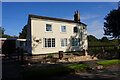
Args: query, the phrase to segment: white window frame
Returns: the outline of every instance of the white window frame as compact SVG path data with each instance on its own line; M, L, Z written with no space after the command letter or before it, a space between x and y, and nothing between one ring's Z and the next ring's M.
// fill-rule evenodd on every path
M55 46L55 38L43 38L43 48L50 48L55 48L56 44ZM52 40L50 42L51 47L50 45L50 47L48 46L49 44L48 39ZM46 40L46 41L45 42L45 40ZM53 41L54 41L54 42L53 43ZM46 47L46 45L47 45L47 46ZM53 45L54 45L54 46L53 47Z
M61 47L67 47L67 38L61 38L60 41ZM63 42L62 43L62 41L63 41Z
M63 26L61 26L61 31L62 33L66 33L66 26L61 25ZM62 27L65 27L65 32L62 31Z
M72 38L71 43L72 41L72 47L80 47L81 46L80 42L80 38ZM74 40L74 41L73 42L73 40Z
M46 24L45 31L46 32L52 32L52 24ZM47 25L51 25L51 31L47 31Z

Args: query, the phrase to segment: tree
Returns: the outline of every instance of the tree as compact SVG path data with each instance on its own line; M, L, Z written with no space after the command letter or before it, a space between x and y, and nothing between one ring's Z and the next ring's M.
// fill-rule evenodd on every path
M6 29L2 28L2 35L4 35L5 30Z
M98 40L95 36L91 35L86 36L88 37L88 41L98 41Z
M0 28L1 33L0 31L0 33L3 35L4 35L5 29L1 27Z
M119 45L119 40L117 39L113 39L112 42L114 44L117 46Z
M109 42L108 38L106 37L102 37L101 41L104 42Z
M5 34L1 36L3 37L1 38L17 38L18 39L20 37L16 36L12 36Z
M27 25L25 25L24 28L23 28L21 33L19 33L19 38L23 39L27 39Z
M119 46L118 50L119 48L118 54L119 52L119 58L120 56L120 7L117 9L115 9L111 11L110 12L104 19L107 21L105 22L104 23L104 29L105 35L113 36L111 37L113 38L118 38L119 42L118 40L119 45L117 46ZM115 48L116 50L118 49L116 48Z
M117 9L113 9L115 10L110 11L109 15L108 13L107 16L103 19L105 19L104 25L104 29L105 35L113 36L111 37L113 38L118 38L119 40L119 45L120 43L120 7Z

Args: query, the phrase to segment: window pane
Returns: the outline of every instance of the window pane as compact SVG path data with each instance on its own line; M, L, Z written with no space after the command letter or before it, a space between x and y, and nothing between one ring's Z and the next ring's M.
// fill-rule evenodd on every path
M80 46L80 38L72 38L72 46Z
M75 38L75 46L77 46L77 38Z
M61 32L66 32L66 26L61 26Z
M78 46L80 46L80 38L78 38Z
M47 47L47 39L45 37L45 47Z
M83 29L86 29L86 26L83 26Z
M65 40L65 46L67 46L67 37Z
M44 39L43 47L55 47L55 38L44 38L43 41Z
M51 47L51 38L48 38L48 47Z
M46 31L52 31L52 26L50 24L46 24Z
M61 39L61 47L64 47L64 41L65 40Z
M52 38L52 47L55 47L55 38Z
M78 28L76 27L74 27L74 33L78 33Z
M61 38L61 47L66 47L67 45L67 38Z
M72 38L72 46L74 46L74 38Z

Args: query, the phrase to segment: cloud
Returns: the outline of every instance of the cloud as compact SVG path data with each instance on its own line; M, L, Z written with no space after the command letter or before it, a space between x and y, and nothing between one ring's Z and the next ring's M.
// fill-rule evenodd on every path
M94 29L99 28L103 28L102 25L103 27L103 22L99 20L95 20L90 23L88 25L89 28L93 29L96 28Z
M102 17L100 15L94 14L85 14L81 16L80 14L80 19L83 20L83 21L92 19ZM74 20L74 17L72 16L64 16L64 18L62 19Z
M103 22L99 20L96 20L92 21L92 22L88 24L88 30L87 28L88 34L89 35L93 35L98 38L100 38L104 36L103 34L104 34L103 26Z
M94 31L88 32L88 35L93 35L98 38L99 38L103 37L104 31L103 29L98 29L100 30L96 30Z
M83 20L86 20L96 18L101 16L99 15L93 14L95 15L91 14L87 14L85 15L84 15L80 17L82 21Z

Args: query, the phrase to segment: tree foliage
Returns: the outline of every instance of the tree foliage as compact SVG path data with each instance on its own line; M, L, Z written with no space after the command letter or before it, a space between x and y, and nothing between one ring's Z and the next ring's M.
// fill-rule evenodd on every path
M19 38L23 39L27 39L27 25L25 25L24 28L23 28L21 33L19 33Z
M0 34L4 35L5 29L0 26Z
M103 19L105 19L104 25L104 29L105 35L108 35L113 37L114 38L120 38L120 7L117 9L113 9L115 10L110 11L109 15L108 13L107 16Z
M101 41L104 42L109 42L108 38L106 37L102 37Z
M16 35L12 36L4 33L6 31L4 30L6 29L2 28L2 38L17 38L18 40L18 36L14 36Z
M98 40L95 36L91 35L89 35L87 37L89 42L90 41L98 41Z
M1 38L17 38L18 39L20 37L16 36L12 36L5 34L1 36L3 37Z

